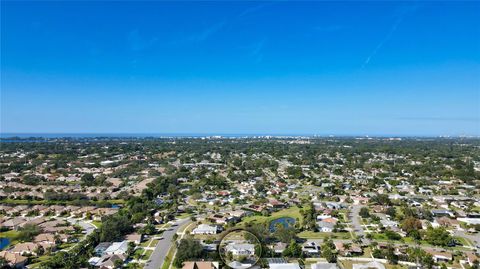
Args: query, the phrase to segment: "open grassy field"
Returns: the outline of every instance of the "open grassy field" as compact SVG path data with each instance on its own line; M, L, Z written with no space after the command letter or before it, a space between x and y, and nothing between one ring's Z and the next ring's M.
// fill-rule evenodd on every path
M277 212L272 213L271 216L260 216L258 215L245 217L238 225L241 226L245 226L246 223L259 223L266 224L273 220L283 217L290 217L294 219L299 219L301 223L303 220L303 218L298 207L289 207L291 208L284 209Z

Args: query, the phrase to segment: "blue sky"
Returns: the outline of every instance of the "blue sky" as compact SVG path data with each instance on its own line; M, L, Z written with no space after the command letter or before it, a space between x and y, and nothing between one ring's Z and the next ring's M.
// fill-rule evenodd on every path
M43 1L29 2L1 1L1 117L0 132L71 133L194 133L364 135L480 135L480 3L470 2L375 1L371 2L169 2L153 1L145 2Z

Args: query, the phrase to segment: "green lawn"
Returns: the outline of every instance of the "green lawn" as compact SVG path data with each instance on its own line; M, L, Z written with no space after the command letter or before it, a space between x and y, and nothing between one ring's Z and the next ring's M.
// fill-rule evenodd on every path
M469 239L461 237L454 237L458 242L464 246L473 246L472 242Z
M189 198L187 203L191 205L196 206L198 205L197 201L195 199Z
M148 260L151 255L153 252L152 250L147 250L142 258L142 260Z
M96 228L100 228L102 224L102 222L100 221L93 221L90 223L96 227Z
M311 265L316 263L319 262L325 262L327 261L323 258L305 258L304 262L305 268L310 268Z
M140 259L142 258L144 250L143 248L137 248L134 252L133 256L136 258L138 257Z
M238 225L241 226L245 226L246 223L268 223L273 220L283 217L290 217L294 219L299 219L301 223L303 220L303 218L300 213L298 207L289 207L291 208L284 209L277 212L273 212L271 216L262 216L258 215L245 217Z
M364 252L362 256L361 257L371 258L371 254L372 252L370 248L368 247L364 249Z
M190 222L192 223L187 223L180 227L178 231L179 233L188 232L186 231L191 232L195 227L195 222Z
M384 234L375 233L371 233L371 236L372 234L374 240L385 241L389 240L388 239Z
M31 263L31 264L28 265L30 269L31 268L37 268L41 266L42 264L43 263L47 261L52 257L48 255L44 255L33 259Z
M220 239L224 233L220 233L222 234L211 235L197 234L193 236L195 238L193 239L202 240L209 240L214 241Z
M131 262L127 264L126 268L144 268L144 265L139 263L137 263Z
M112 204L118 204L116 205L120 204L124 204L125 202L125 200L121 199L112 199L110 200L105 200L108 202Z
M148 247L151 241L151 239L150 239L146 241L141 243L140 246L141 247Z
M191 217L191 213L183 213L179 215L178 214L178 218L182 219Z
M166 224L162 224L156 225L157 230L158 229L165 229L171 227L171 224L169 223L164 223Z
M10 245L14 245L14 244L18 243L18 242L17 238L20 233L20 232L13 230L9 230L11 231L0 232L0 237L4 238L8 238L10 241Z
M151 242L150 247L154 247L158 244L159 240L157 239L155 239Z
M166 256L163 264L161 268L162 269L168 269L173 261L173 257L175 252L175 248L173 247L171 247L168 252Z
M339 261L343 266L343 268L348 269L352 269L354 263L355 264L364 264L368 262L360 262L348 260L341 260ZM386 268L387 269L405 269L409 267L407 266L398 264L394 265L390 264L386 263L388 264L384 264Z
M472 211L480 212L480 206L476 206L472 208Z
M59 245L58 248L58 249L62 250L60 249L67 249L71 247L77 243L63 243Z

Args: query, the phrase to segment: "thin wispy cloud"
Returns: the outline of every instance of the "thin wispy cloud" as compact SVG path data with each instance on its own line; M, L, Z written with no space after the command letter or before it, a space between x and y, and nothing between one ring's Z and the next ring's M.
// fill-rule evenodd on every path
M244 46L240 46L239 49L244 50L247 56L251 59L253 59L255 63L258 63L262 62L264 55L264 48L267 42L267 38L265 37L249 45Z
M135 51L141 51L150 47L155 44L158 40L158 38L154 37L147 39L141 36L137 28L129 33L127 37L128 43L130 50Z
M248 15L251 14L255 13L264 8L268 6L272 5L272 3L264 3L259 5L250 7L241 12L238 16L239 17L243 17Z
M263 59L263 49L267 40L268 39L264 38L258 42L252 45L251 55L255 60L256 63L260 63Z
M397 29L400 24L403 20L403 16L401 17L399 17L390 28L388 32L384 38L380 41L374 49L368 56L365 60L361 67L362 69L366 67L370 62L371 60L384 45L385 43L389 41Z
M196 33L190 35L187 39L188 41L195 42L201 42L206 40L211 36L221 30L226 24L226 23L227 22L223 21L209 26Z
M395 16L397 17L392 25L389 29L387 33L384 37L377 45L374 49L368 56L363 63L361 68L364 69L376 55L381 48L389 41L397 30L399 26L403 21L406 15L414 12L418 9L418 5L415 5L411 6L403 7L397 10L399 14Z

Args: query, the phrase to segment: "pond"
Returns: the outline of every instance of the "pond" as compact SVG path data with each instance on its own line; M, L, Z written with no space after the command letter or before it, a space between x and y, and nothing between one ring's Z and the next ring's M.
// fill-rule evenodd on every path
M296 221L295 220L294 218L288 217L283 217L281 218L275 219L270 222L269 228L270 232L275 232L277 223L278 224L282 224L281 225L286 228L294 225Z
M6 238L0 238L0 250L2 250L7 247L10 243L10 239Z

